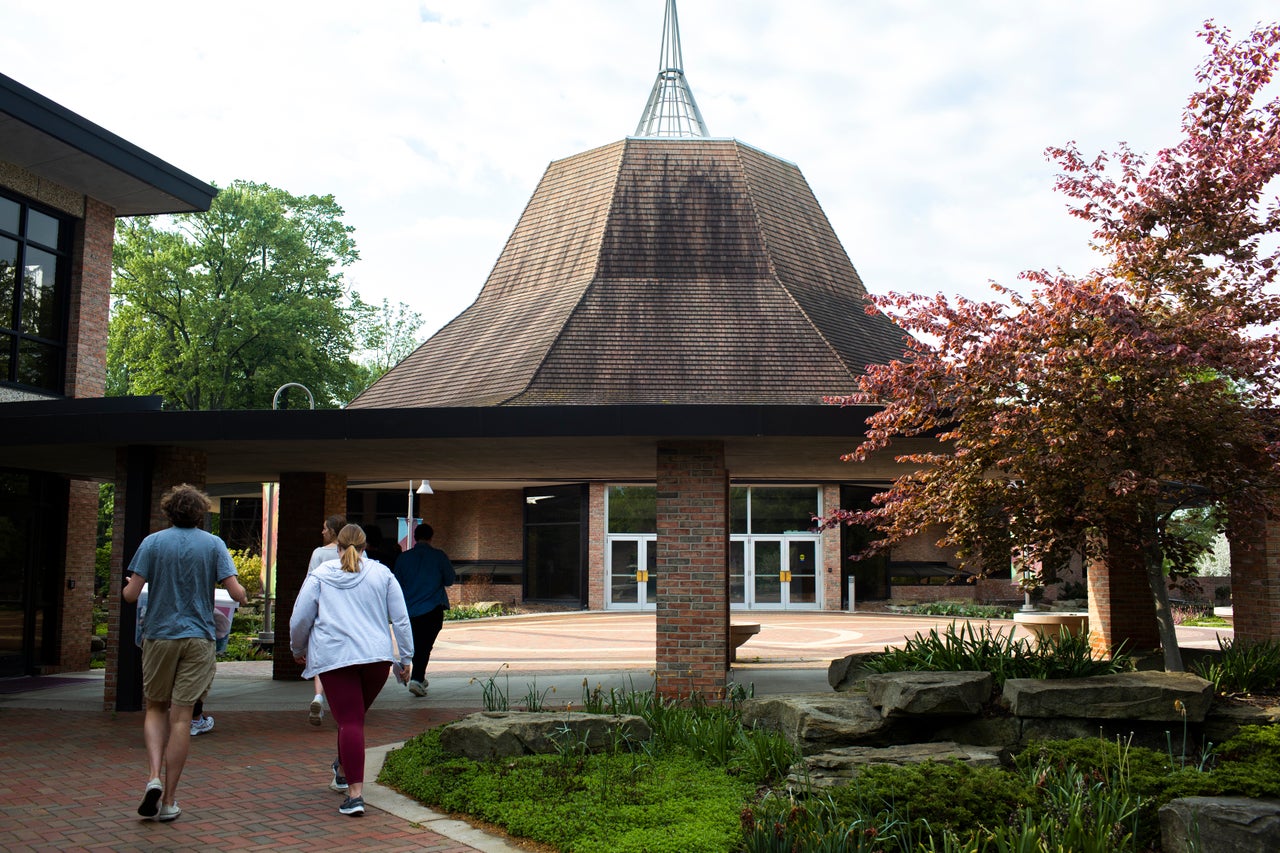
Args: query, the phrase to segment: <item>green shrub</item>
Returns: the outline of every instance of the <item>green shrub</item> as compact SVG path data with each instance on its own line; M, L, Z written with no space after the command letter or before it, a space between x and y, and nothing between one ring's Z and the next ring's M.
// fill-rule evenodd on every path
M480 607L476 605L453 605L443 613L445 621L456 621L501 616L506 615L508 611L500 604L492 604L484 607Z
M1008 619L1012 617L1012 611L1009 607L958 602L939 601L912 605L905 611L914 614L973 618L1000 619Z
M1274 640L1256 641L1238 641L1218 637L1219 654L1216 658L1206 659L1193 667L1196 673L1213 683L1216 693L1254 693L1275 691L1280 685L1280 641Z
M1129 656L1119 651L1111 660L1097 660L1092 657L1088 637L1063 631L1040 639L1038 643L993 630L987 626L976 627L966 622L958 632L953 622L940 634L936 628L908 639L904 647L891 649L867 659L864 666L874 672L923 671L986 671L993 674L997 688L1010 678L1072 678L1114 673L1131 668Z
M231 550L230 552L237 571L239 582L245 589L250 599L261 597L262 593L262 578L263 564L260 556L247 550Z
M1025 781L997 767L975 767L953 762L926 762L907 766L875 765L865 767L852 784L835 789L831 797L841 818L847 821L877 817L929 828L936 832L948 828L965 832L978 825L989 826L1007 823L1035 801L1032 789Z

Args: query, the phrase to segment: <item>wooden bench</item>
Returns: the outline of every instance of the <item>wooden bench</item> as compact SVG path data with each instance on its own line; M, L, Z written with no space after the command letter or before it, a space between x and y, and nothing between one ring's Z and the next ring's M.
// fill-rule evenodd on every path
M731 623L729 631L730 653L730 662L737 662L737 649L752 637L760 632L762 626L758 623Z

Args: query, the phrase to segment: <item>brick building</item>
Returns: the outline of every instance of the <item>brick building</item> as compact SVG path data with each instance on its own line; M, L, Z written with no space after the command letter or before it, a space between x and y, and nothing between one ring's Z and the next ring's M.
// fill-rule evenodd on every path
M106 345L115 218L121 216L207 210L216 190L7 77L0 74L0 414L13 416L55 414L62 400L81 400L87 409L111 411L116 402L103 399L106 378ZM21 453L6 449L0 460L0 675L88 669L98 505L98 483L75 473L29 468Z
M887 320L864 313L865 288L798 167L737 140L710 138L680 69L673 5L669 3L662 68L635 136L551 163L474 304L341 411L164 412L154 400L97 401L66 392L63 400L0 406L0 465L22 467L55 493L84 481L83 506L64 499L72 515L88 510L93 479L117 483L112 602L133 548L154 528L157 497L171 483L192 481L228 496L279 483L274 677L299 677L283 636L321 519L339 511L392 537L396 515L421 516L437 527L436 541L489 597L504 594L592 609L656 609L658 682L669 694L718 693L729 675L728 620L732 609L842 609L850 597L887 597L893 583L947 571L955 563L923 537L878 561L851 562L857 530L813 531L812 516L863 503L907 468L886 454L855 466L840 459L858 443L869 408L827 406L823 395L849 393L865 365L900 355L903 335ZM1150 640L1147 622L1126 617L1137 591L1110 581L1116 567L1092 566L1090 572L1100 645ZM134 613L128 605L113 607L105 704L122 709L136 708L141 693L136 650L121 638ZM1259 634L1277 636L1277 567L1269 542L1248 573ZM88 549L76 533L78 556L49 574L46 595L63 603ZM67 615L59 653L68 661L85 628ZM84 300L106 316L106 274ZM1009 580L990 580L988 598L1010 598ZM898 453L933 446L922 438L900 443ZM434 491L416 495L412 483L429 478ZM101 355L101 338L81 345ZM68 518L60 502L51 518Z

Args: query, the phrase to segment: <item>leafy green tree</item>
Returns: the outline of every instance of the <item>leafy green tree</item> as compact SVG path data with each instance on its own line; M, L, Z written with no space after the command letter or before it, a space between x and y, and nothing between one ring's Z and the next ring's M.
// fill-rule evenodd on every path
M999 287L1003 301L981 302L891 295L876 302L904 328L919 333L905 359L869 368L857 394L840 402L883 402L853 458L863 459L904 437L936 435L946 451L904 456L917 470L897 480L872 511L836 516L874 526L891 544L941 522L947 529L943 541L966 555L981 554L1003 535L1027 567L1043 566L1055 550L1087 542L1117 570L1145 573L1167 670L1183 669L1168 601L1165 563L1186 564L1196 550L1168 530L1178 508L1220 504L1234 524L1280 510L1280 461L1275 404L1280 392L1280 300L1273 292L1280 269L1280 202L1273 195L1280 172L1280 98L1265 99L1280 58L1280 24L1260 27L1238 43L1210 22L1203 35L1211 50L1183 116L1183 139L1150 160L1124 147L1112 157L1085 158L1073 145L1049 150L1062 168L1057 187L1074 202L1071 212L1094 226L1094 246L1108 259L1103 267L1081 278L1044 272L1024 273L1035 289L1027 296Z
M363 353L359 363L363 373L362 384L365 388L414 351L421 342L417 334L422 325L422 316L402 301L393 306L384 298L380 307L369 306L365 320L362 324L363 334Z
M118 226L114 260L113 300L108 349L108 393L161 395L169 406L190 410L270 408L275 391L289 381L303 384L315 395L317 407L339 406L357 392L365 375L353 358L363 343L361 324L370 311L345 285L341 269L359 258L351 227L342 223L343 210L330 195L297 196L265 184L237 181L217 194L208 212L122 220Z

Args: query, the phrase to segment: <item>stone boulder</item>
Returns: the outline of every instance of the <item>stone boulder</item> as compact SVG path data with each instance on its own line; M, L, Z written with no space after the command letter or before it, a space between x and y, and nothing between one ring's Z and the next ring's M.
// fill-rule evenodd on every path
M1159 810L1159 817L1163 849L1169 851L1197 850L1201 853L1274 853L1280 849L1280 799L1251 799L1240 797L1190 797L1171 801Z
M862 682L871 672L865 665L867 660L882 653L880 652L869 652L848 655L842 658L832 660L828 667L827 679L830 686L839 693L859 688Z
M865 694L825 694L791 694L749 699L743 705L742 723L747 727L762 728L782 733L790 743L806 755L822 752L830 748L877 741L892 725L868 700Z
M584 745L589 751L599 751L622 737L634 744L651 740L652 732L642 717L631 715L606 715L577 712L540 712L510 711L473 713L441 729L441 748L452 754L477 760L532 754L552 754L564 749L578 749Z
M895 672L871 674L864 679L869 703L880 709L883 717L977 715L992 697L993 677L989 672Z
M1129 672L1111 675L1072 679L1009 679L1004 684L1003 697L1011 712L1018 717L1112 719L1199 723L1204 720L1212 702L1213 690L1211 682L1189 673L1149 672Z
M795 787L817 790L847 784L867 766L878 765L901 766L929 761L942 762L958 761L974 766L1000 766L1003 760L1000 751L977 746L958 744L953 741L897 745L879 748L858 746L844 747L805 757L792 768L787 780Z

